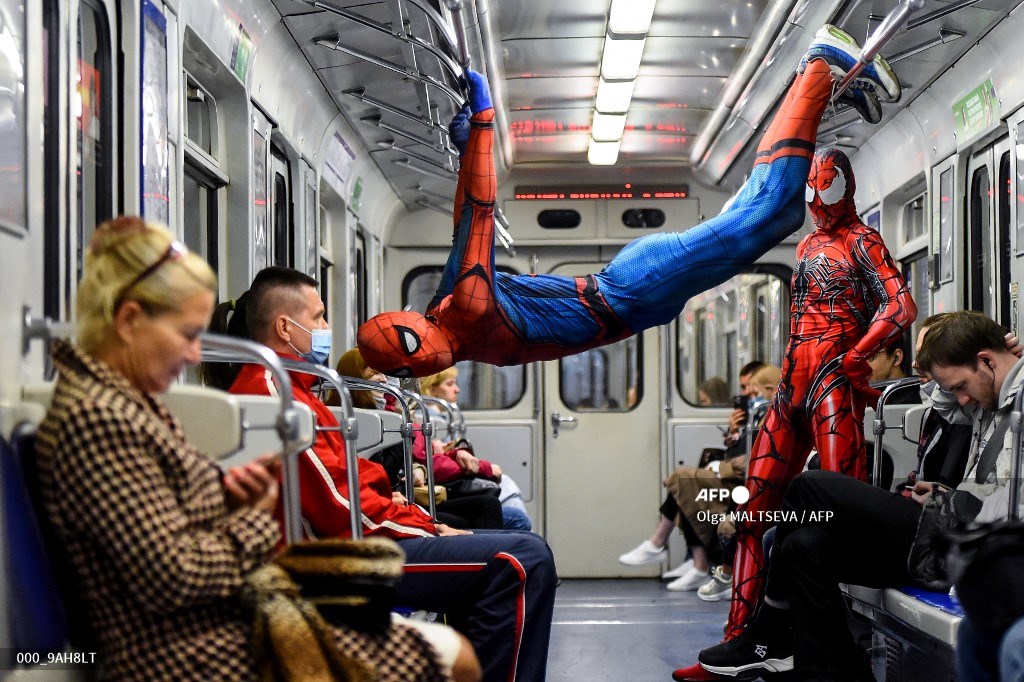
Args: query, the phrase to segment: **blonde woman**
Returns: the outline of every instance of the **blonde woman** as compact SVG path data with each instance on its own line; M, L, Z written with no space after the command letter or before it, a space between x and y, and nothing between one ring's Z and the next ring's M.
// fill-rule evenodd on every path
M164 231L137 218L120 218L99 226L90 246L77 299L78 343L56 342L52 357L59 373L51 407L38 432L39 477L46 514L68 555L85 605L85 620L97 640L104 679L126 680L181 679L254 680L260 675L250 641L254 633L240 597L247 573L265 564L281 537L272 513L278 503L277 464L271 455L225 473L188 443L181 426L158 399L187 367L200 361L200 339L213 311L216 281L210 267ZM334 642L341 654L377 671L379 679L448 679L454 657L444 662L419 633L395 625L378 637L343 628L334 630ZM461 665L477 666L472 656L456 663L456 676L466 675ZM465 678L478 680L477 669Z
M498 479L501 487L499 498L501 502L505 530L532 530L532 522L524 503L520 488L512 478L503 472L499 465L477 457L469 448L445 448L442 442L435 440L432 444L436 456L439 452L459 466L458 476L481 476ZM460 391L457 381L458 375L458 367L451 367L438 373L420 379L420 394L442 399L453 405L457 404ZM431 412L440 416L435 407ZM435 456L435 471L437 471L437 460ZM445 482L438 478L438 482Z

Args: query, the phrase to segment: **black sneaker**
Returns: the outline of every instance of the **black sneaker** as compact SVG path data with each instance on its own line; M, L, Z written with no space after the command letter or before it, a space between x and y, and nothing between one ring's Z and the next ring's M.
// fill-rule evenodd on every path
M742 633L733 639L702 651L698 657L699 664L707 671L721 675L734 676L749 671L785 672L793 669L793 661L792 644L786 639L770 635L763 631L759 632L757 627L747 627Z

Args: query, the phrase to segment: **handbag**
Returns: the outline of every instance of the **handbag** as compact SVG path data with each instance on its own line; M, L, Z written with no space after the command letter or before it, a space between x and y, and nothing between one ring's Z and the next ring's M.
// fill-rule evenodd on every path
M335 624L346 625L364 631L380 631L389 627L394 587L402 576L405 556L398 544L387 538L371 537L360 540L334 538L314 541L303 541L289 546L274 559L274 564L285 570L293 581L300 587L302 596L316 607L326 621Z
M907 565L910 576L918 583L928 589L938 591L948 591L952 584L946 565L945 534L963 529L980 513L982 501L970 493L937 486L923 506L916 533L908 556Z
M461 478L446 484L449 498L454 499L473 495L486 494L496 497L500 495L501 488L499 484L489 479L480 477L470 477L468 478Z

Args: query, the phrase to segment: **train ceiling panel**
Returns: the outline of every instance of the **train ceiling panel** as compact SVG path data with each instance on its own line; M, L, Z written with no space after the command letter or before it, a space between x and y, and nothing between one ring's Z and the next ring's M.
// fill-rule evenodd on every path
M737 80L745 62L752 63L758 97L739 97L707 137L697 169L715 168L705 179L735 187L749 166L753 145L792 73L778 65L768 79L759 77L768 56L794 64L814 26L831 20L863 41L897 0L813 2L809 0L657 0L622 138L620 165L689 163L695 142L719 109L731 77ZM306 0L274 0L294 38L405 204L451 195L454 163L439 127L447 123L457 106L443 90L456 85L446 61L424 47L396 39L393 32L431 44L435 52L454 53L440 31L427 16L448 17L438 0ZM505 162L532 167L586 163L610 1L517 2L478 0L466 3L468 9L485 7L490 29L474 28L488 43L474 54L477 67L483 55L492 55L491 78L502 79L498 130ZM882 51L894 61L910 102L1021 0L926 0L924 9L912 14L910 28L897 35ZM834 142L856 148L876 129L858 121L851 111L840 108L827 115L823 128ZM777 37L761 43L758 54L747 54L761 35ZM883 124L900 108L885 105ZM736 128L729 125L734 118L752 124ZM404 17L403 30L393 31L397 17ZM781 45L779 35L793 38Z

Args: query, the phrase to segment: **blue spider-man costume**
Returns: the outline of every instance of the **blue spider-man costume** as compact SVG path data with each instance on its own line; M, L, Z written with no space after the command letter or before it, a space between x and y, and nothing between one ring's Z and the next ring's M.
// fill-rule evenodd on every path
M687 231L646 236L627 245L600 273L578 277L509 275L494 271L493 218L496 184L493 160L493 113L485 78L469 71L471 119L456 194L453 247L438 290L423 316L414 312L388 312L373 317L358 330L358 345L369 366L394 376L425 376L442 370L463 359L503 365L555 359L611 343L674 319L691 296L726 281L802 226L804 215L803 195L819 121L829 101L835 79L843 74L833 54L824 52L809 53L758 148L753 173L727 211ZM453 142L459 143L462 113L452 122ZM860 102L875 96L855 89Z

